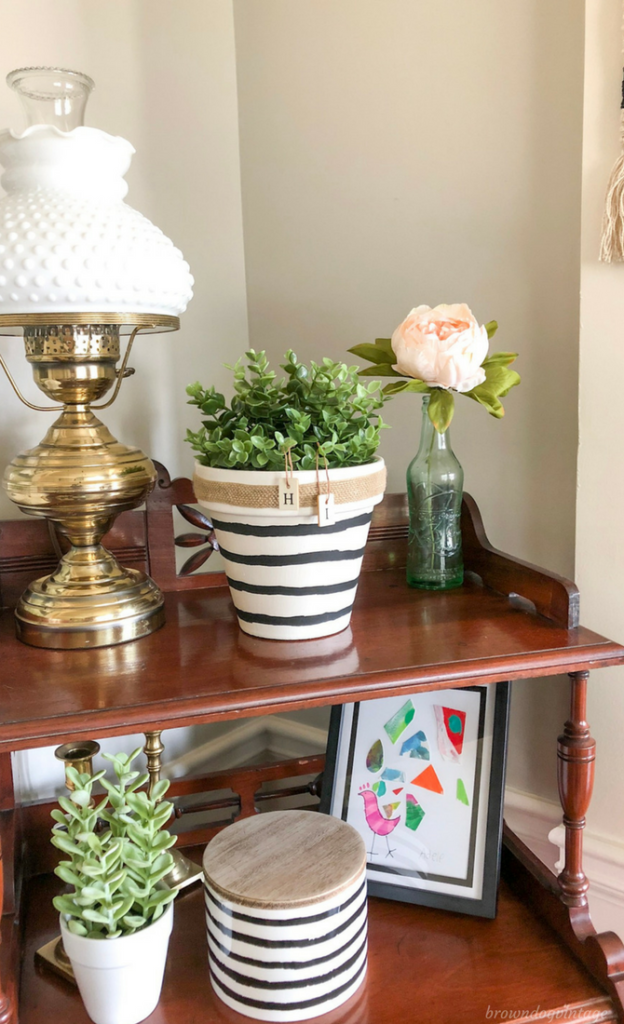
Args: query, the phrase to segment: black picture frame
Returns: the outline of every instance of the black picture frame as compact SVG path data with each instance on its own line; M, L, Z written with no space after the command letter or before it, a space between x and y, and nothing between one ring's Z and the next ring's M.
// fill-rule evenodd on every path
M503 806L511 683L502 682L486 686L482 685L412 693L393 698L380 698L356 704L333 706L331 715L320 811L340 817L368 835L360 813L350 801L356 787L355 779L364 777L363 767L354 775L354 760L356 748L361 755L361 743L357 740L361 724L366 721L369 734L371 722L383 722L393 699L397 707L411 702L417 716L419 705L424 716L435 698L441 706L452 703L455 696L463 692L478 693L478 722L474 726L471 812L470 825L465 830L467 836L465 877L458 878L406 867L395 868L392 863L368 861L368 890L370 895L493 919L496 914L502 840ZM431 752L431 760L421 761L419 767L435 762ZM482 769L484 761L489 766L487 779ZM373 857L381 855L374 852L376 836L372 837ZM412 792L412 803L419 804ZM437 808L439 814L443 813L441 803ZM440 756L439 738L436 759ZM363 795L364 783L357 795ZM401 760L412 761L413 756Z

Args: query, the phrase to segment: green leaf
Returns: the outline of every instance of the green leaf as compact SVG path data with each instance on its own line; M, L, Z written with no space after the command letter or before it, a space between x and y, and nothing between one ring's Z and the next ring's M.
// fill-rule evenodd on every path
M147 920L145 917L135 914L127 914L123 920L123 924L129 929L136 930L142 928L147 924Z
M504 408L498 399L494 397L478 394L478 387L469 392L465 392L466 395L481 404L490 414L496 418L502 418L504 415Z
M77 851L76 843L71 840L66 834L54 832L51 841L53 845L64 852L74 856Z
M428 414L430 419L436 430L440 433L444 433L449 426L452 420L454 412L454 398L452 392L439 388L435 388L431 390L431 395L428 407Z
M152 908L170 903L175 897L177 894L177 889L165 889L156 891L147 901L146 906L151 909Z
M383 350L389 358L388 361L392 363L396 362L396 357L392 347L391 338L375 338L375 345Z
M113 904L112 909L112 914L115 921L119 921L119 919L125 917L132 908L134 901L133 897L129 896L124 899Z
M82 881L79 875L68 866L67 862L60 862L54 869L54 873L66 883L74 886L77 888L82 885Z
M358 371L358 376L387 376L402 377L404 375L395 370L392 365L386 362L385 362L366 367Z
M70 919L67 923L68 930L74 934L85 937L89 934L87 929L84 924L80 921L75 919Z
M414 379L410 379L399 382L393 382L383 387L383 391L385 395L390 396L403 392L424 393L430 390L430 385L422 381Z
M499 365L508 366L517 358L518 353L499 352L488 355L481 365L485 369L491 366Z
M509 370L506 366L494 364L486 367L486 380L466 394L486 408L490 414L498 418L502 418L504 411L499 399L507 395L511 388L518 385L521 379L517 371Z
M496 332L499 326L497 321L493 320L484 325L487 333L488 339L492 338Z
M153 786L149 797L156 802L162 799L170 787L170 781L166 779L161 779Z
M358 357L376 364L383 363L388 363L388 353L381 346L364 343L349 348L348 351Z
M55 896L53 899L53 906L61 913L67 915L76 915L79 910L71 898L67 896Z
M109 919L108 915L96 910L89 908L84 908L82 911L82 917L86 920L94 923L105 924L109 924Z

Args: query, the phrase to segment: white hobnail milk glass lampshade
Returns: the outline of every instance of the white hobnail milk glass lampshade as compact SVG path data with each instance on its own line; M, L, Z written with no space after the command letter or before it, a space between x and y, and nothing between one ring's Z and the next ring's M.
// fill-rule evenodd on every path
M127 140L82 124L86 101L93 86L91 79L78 72L46 68L27 68L11 72L6 81L21 96L29 126L21 133L10 129L0 132L0 163L5 170L0 181L7 195L0 200L0 316L55 313L127 313L179 317L191 299L193 278L180 250L150 221L123 201L128 189L124 178L135 150Z

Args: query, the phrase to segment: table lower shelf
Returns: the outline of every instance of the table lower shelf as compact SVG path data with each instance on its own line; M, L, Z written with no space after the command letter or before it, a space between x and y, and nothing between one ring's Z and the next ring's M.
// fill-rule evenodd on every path
M344 1006L317 1019L324 1024L473 1024L483 1021L581 1021L586 1024L619 1020L608 997L547 924L539 919L505 879L501 883L498 917L491 921L378 899L369 900L369 963L367 977L360 991ZM224 1006L212 991L208 974L202 890L198 887L179 896L175 905L175 920L161 1002L148 1021L152 1024L240 1024L248 1020ZM50 901L59 884L52 875L31 880L25 893L19 1024L87 1024L88 1020L76 988L34 964L34 952L58 932L58 919Z

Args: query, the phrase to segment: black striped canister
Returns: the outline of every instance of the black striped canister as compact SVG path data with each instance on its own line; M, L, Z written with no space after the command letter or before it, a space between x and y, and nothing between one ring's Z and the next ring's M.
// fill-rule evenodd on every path
M194 485L198 503L206 510L213 524L240 627L246 634L278 640L312 639L338 633L349 625L373 509L383 498L386 475L384 461L377 457L372 463L319 473L299 470L287 478L297 484L300 507L280 506L280 485L285 481L285 473L216 469L196 463ZM317 503L319 489L322 495L329 489L334 501L332 524L319 526Z
M209 966L213 990L230 1008L258 1020L286 1022L310 1019L340 1006L355 994L365 978L367 961L366 852L364 842L354 828L339 819L317 813L296 810L272 812L239 821L219 833L207 846L203 861Z

